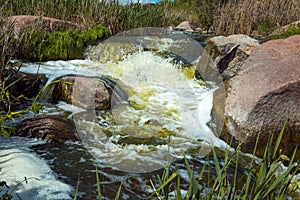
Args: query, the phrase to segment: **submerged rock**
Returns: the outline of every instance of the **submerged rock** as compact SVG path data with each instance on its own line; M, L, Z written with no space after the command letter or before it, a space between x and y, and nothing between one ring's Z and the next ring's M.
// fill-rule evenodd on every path
M228 89L226 93L225 112L226 123L223 132L222 138L229 142L232 137L236 140L244 142L241 149L252 154L259 132L260 136L256 155L263 156L268 138L273 135L275 139L283 126L285 120L288 119L285 131L282 139L280 148L282 149L284 154L291 156L298 145L300 140L300 59L300 36L296 35L289 38L270 41L260 45L250 56L242 66L238 74L228 81ZM299 150L296 157L300 158Z
M102 63L115 62L120 60L130 53L137 51L137 47L132 43L125 41L108 41L108 40L103 42L98 44L99 45L90 46L86 49L83 56L94 61Z
M47 140L48 142L59 143L63 143L68 140L76 141L79 140L78 136L76 135L77 131L73 120L67 118L61 115L42 115L35 117L26 119L19 123L17 127L16 136L19 136L33 138L38 138Z

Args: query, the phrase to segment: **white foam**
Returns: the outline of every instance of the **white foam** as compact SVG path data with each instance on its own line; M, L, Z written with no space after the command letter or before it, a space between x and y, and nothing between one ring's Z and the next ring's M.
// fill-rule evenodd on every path
M6 182L9 187L8 193L9 191L16 199L17 195L22 199L27 200L27 199L36 200L55 200L72 199L70 195L73 193L72 187L57 179L56 175L50 168L46 161L41 158L29 148L30 146L43 143L41 141L15 137L8 139L0 137L1 150L0 153L0 180Z
M127 131L131 132L131 127L140 128L136 126L140 126L153 122L170 131L174 131L177 135L171 137L175 144L171 148L167 148L156 149L152 152L147 149L145 145L131 145L130 148L135 150L135 152L127 152L131 149L120 146L115 143L116 137L105 139L106 135L93 130L91 136L97 132L100 138L87 136L91 130L91 126L87 126L82 137L87 138L86 142L86 146L94 146L89 150L98 156L104 163L113 164L112 158L116 162L125 161L130 158L143 161L147 159L154 160L158 158L161 153L170 151L170 155L181 156L184 151L192 145L200 145L199 140L204 140L207 147L203 151L201 155L205 155L209 151L211 146L223 146L224 142L217 138L212 132L207 125L211 118L212 101L213 91L200 85L194 81L185 77L172 62L170 58L163 58L150 51L138 51L128 55L120 61L113 63L106 63L105 65L87 60L61 61L51 61L42 64L39 69L41 73L46 73L48 77L57 77L63 74L79 74L97 76L105 75L120 81L124 85L132 90L129 99L131 105L117 108L112 110L109 130L115 129L111 132L118 135L119 130L124 133ZM59 108L73 112L80 111L71 106L66 104L60 103ZM28 72L33 72L37 68L31 65L26 65ZM82 120L74 115L76 126L85 127L85 126L76 121ZM147 134L154 131L159 132L154 126ZM145 153L141 154L143 148L149 154L148 158ZM141 128L139 132L143 132L143 128ZM95 130L101 130L101 127Z

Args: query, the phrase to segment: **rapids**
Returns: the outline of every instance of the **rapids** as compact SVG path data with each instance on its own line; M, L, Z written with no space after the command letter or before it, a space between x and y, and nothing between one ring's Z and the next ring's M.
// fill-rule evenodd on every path
M101 182L104 188L103 194L110 200L120 184L123 183L125 190L121 199L135 199L144 198L149 191L146 186L150 179L156 179L152 172L161 172L166 165L175 161L175 168L183 168L181 163L176 161L181 159L192 150L197 149L197 162L202 163L201 158L206 156L213 146L225 148L226 144L215 136L206 124L211 120L212 96L215 87L207 87L184 73L186 71L193 71L201 53L187 57L186 53L196 49L188 49L189 47L202 46L188 40L183 49L179 48L180 40L169 38L156 38L155 42L147 37L143 42L137 42L135 50L125 53L121 59L100 61L96 60L91 61L88 55L85 60L51 61L40 63L25 63L21 70L24 72L45 74L49 79L49 83L59 77L70 74L90 76L103 76L115 80L129 94L128 102L109 111L97 111L87 112L75 106L61 102L56 105L50 105L41 98L40 102L44 107L43 112L48 114L70 112L69 117L74 119L76 125L80 131L81 143L68 142L63 145L52 145L46 144L41 141L22 138L1 139L0 170L1 168L0 178L7 181L11 188L16 186L14 193L19 195L25 199L31 195L32 199L70 199L74 193L78 178L81 177L79 196L87 199L96 195L95 166L98 166ZM185 62L174 62L174 58L160 53L158 49L174 52L180 57L185 58ZM41 96L51 95L51 91L45 89ZM81 92L80 86L76 86L74 90ZM192 64L189 66L183 66L187 62ZM28 181L23 181L25 176Z

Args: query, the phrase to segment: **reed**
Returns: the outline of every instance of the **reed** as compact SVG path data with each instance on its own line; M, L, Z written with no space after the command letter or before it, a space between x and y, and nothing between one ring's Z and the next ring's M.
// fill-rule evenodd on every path
M119 32L135 28L148 27L150 26L155 27L164 27L168 25L172 19L171 8L173 4L166 3L158 5L142 4L121 5L116 1L75 0L67 0L63 1L55 0L51 1L47 0L35 0L27 1L9 0L11 1L4 0L0 0L0 5L2 5L2 16L3 18L14 15L32 15L45 16L73 22L78 24L82 27L89 28L93 25L103 25L110 28L111 34L115 34Z
M242 33L243 34L254 35L261 34L266 35L270 33L279 27L290 23L296 21L300 19L300 2L297 0L277 0L279 1L267 0L256 1L252 0L230 0L225 4L220 6L214 16L214 26L217 33L226 35Z
M267 34L274 30L277 26L282 26L300 19L300 2L297 0L277 0L279 1L265 0L258 1L250 0L176 0L172 3L165 1L157 5L143 4L120 5L117 0L106 1L84 0L66 0L62 1L56 0L51 1L47 0L33 0L27 1L9 0L0 0L1 9L0 20L9 16L16 15L32 15L45 16L73 22L86 29L94 25L102 25L108 27L111 33L114 34L131 29L145 27L167 27L171 25L176 25L184 20L193 20L200 26L205 29L213 27L216 34L221 34L225 35L241 33L250 35Z

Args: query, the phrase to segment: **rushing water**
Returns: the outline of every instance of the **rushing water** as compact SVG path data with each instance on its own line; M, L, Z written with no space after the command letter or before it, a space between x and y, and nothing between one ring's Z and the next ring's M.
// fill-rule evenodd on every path
M40 141L21 138L1 139L0 167L1 171L0 177L10 185L14 192L24 199L48 199L70 199L75 192L75 187L80 176L79 196L85 199L94 199L97 193L95 166L98 166L102 191L106 199L112 199L121 183L123 184L122 195L121 199L139 199L144 198L151 192L146 186L150 180L157 180L155 173L161 173L163 168L170 162L174 162L174 170L186 177L182 161L183 155L192 150L197 149L198 154L194 162L202 165L201 157L205 157L213 145L224 148L226 144L215 136L207 126L210 119L210 113L212 106L212 95L214 88L208 88L200 84L195 80L184 75L184 68L180 62L174 62L174 59L148 50L138 49L125 55L122 59L111 61L93 61L89 60L53 61L42 63L28 63L21 69L25 72L46 74L50 82L60 76L71 74L77 74L89 76L105 76L117 81L125 89L129 96L128 103L108 111L102 111L86 112L81 108L61 102L56 105L50 105L44 102L45 113L51 114L67 111L71 113L69 117L73 118L77 127L81 129L80 135L83 142L68 142L63 145L46 144ZM168 38L159 39L158 48L168 50L173 46L185 55L187 51L178 47L178 41ZM196 62L198 58L194 56L187 57L188 62ZM87 116L92 114L92 120ZM80 90L80 86L74 90ZM140 141L149 141L145 143ZM23 181L25 176L27 180Z

